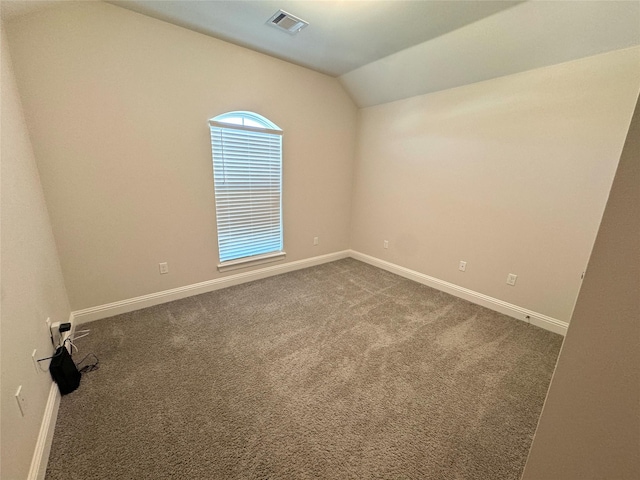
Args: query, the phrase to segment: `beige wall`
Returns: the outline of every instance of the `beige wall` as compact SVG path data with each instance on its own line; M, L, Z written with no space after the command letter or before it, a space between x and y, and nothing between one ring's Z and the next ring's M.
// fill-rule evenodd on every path
M20 89L73 311L217 278L218 259L208 118L233 110L250 110L266 116L284 130L283 152L285 261L294 261L348 248L356 108L336 79L105 3L70 3L11 21L7 26ZM169 262L170 274L159 276L158 262ZM320 246L313 247L313 236L320 236Z
M587 274L577 302L574 316L562 349L522 480L542 480L637 479L640 475L640 200L640 103L638 103L589 263Z
M640 84L640 47L636 47L360 110L353 207L351 246L355 250L563 321L569 321L606 201ZM508 272L519 275L515 288L505 284ZM468 262L465 274L457 270L459 260ZM385 238L390 242L388 250L382 249Z
M31 359L32 350L36 348L40 358L52 354L52 347L45 322L46 317L62 322L68 321L70 312L50 223L12 69L10 56L3 30L1 50L1 165L0 172L1 234L0 238L1 310L0 335L1 392L0 433L1 441L0 476L4 479L23 479L27 476L52 382L44 364L45 372L37 373ZM14 395L21 384L27 403L26 417L21 417Z
M640 82L638 47L361 110L358 114L336 79L103 3L67 3L11 22L8 30L19 86L72 308L81 309L219 277L207 119L230 110L254 110L284 128L284 198L286 262L350 248L568 322L609 191ZM51 379L35 373L30 362L31 350L50 348L43 319L65 320L69 312L55 246L6 46L2 44L2 476L23 479L29 466ZM614 366L625 380L631 373L621 367L628 358L638 364L623 340L637 337L637 325L623 317L620 330L612 333L586 300L578 305L575 320L585 326L572 328L560 365L526 473L533 479L558 471L568 441L574 453L584 444L594 461L597 441L578 428L597 402L611 400L620 413L606 417L614 428L628 420L638 396L613 386L594 392ZM576 406L569 401L582 395L594 401L566 417L568 436L557 436L557 461L545 471L542 444L556 434L555 421ZM31 414L21 419L12 396L20 383L28 394ZM596 245L588 278L614 277L608 270L595 273ZM516 288L504 284L508 272L519 274ZM167 260L171 274L159 276L157 263ZM616 239L623 226L607 227L607 216L602 226ZM595 365L581 364L593 346ZM466 273L457 271L458 260L468 261ZM596 376L579 380L585 367ZM312 237L320 235L320 246L312 247ZM617 353L610 363L598 359ZM625 438L632 447L638 437ZM614 375L607 381L625 383ZM353 166L357 130L358 148Z

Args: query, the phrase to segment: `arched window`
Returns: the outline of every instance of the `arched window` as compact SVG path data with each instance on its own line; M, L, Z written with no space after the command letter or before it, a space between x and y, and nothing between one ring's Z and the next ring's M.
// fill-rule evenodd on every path
M260 263L284 257L282 221L282 130L269 120L253 112L236 111L220 115L210 120L216 210L220 263L219 270L229 269L248 262Z

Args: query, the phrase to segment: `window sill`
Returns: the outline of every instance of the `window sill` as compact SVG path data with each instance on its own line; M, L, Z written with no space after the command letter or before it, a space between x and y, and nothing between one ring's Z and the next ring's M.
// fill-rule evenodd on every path
M224 262L218 265L218 271L225 272L249 267L281 260L285 258L287 252L282 251L278 252L272 253Z

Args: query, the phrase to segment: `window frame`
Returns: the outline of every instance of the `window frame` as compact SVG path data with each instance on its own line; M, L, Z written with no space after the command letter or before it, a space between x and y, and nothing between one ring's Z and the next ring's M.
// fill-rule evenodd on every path
M283 131L275 124L268 119L254 112L242 111L232 111L217 116L209 120L211 138L213 178L214 182L214 197L216 213L216 228L218 243L218 270L222 272L280 260L285 258L282 198L282 143ZM268 165L273 165L272 160L277 158L277 172L275 176L270 172L265 177L271 182L273 178L277 178L277 188L268 192L277 192L278 196L277 210L278 220L272 224L264 223L264 217L272 220L274 209L268 206L269 214L261 213L257 215L262 219L262 224L267 230L272 229L266 236L271 241L279 240L279 247L275 250L249 255L229 258L229 251L240 250L239 246L224 246L223 242L227 242L236 234L239 241L252 241L251 235L232 232L234 228L251 228L256 225L250 220L244 224L236 219L231 218L229 214L233 214L233 207L221 205L224 197L229 195L228 191L219 191L220 181L216 173L221 167L225 168L224 152L222 160L216 154L216 148L224 147L224 131L234 130L236 134L243 131L269 135L280 137L277 149L277 157L269 153ZM241 181L245 181L249 189L244 201L248 199L250 208L256 207L251 198L251 178L245 179L235 174ZM246 166L241 166L250 174L251 158L264 168L263 160L256 157L248 157ZM252 138L249 133L246 140L249 148L253 146L258 136ZM253 237L257 245L269 243L269 240L260 242L259 237ZM273 234L273 226L277 227L278 236ZM245 120L249 120L252 124L244 125ZM222 215L227 217L226 224L222 219ZM254 127L256 123L264 126ZM237 120L241 120L242 124L238 124ZM218 134L222 136L218 142ZM228 145L232 140L226 140ZM270 147L272 138L268 142Z

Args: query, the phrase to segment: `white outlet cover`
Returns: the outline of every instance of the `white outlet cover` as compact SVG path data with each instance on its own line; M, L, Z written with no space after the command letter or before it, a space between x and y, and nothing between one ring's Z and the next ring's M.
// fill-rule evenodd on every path
M507 280L507 284L514 286L516 282L517 278L517 275L513 274L509 274Z
M466 272L466 262L464 261L460 261L459 264L459 270L464 272L465 270Z
M15 396L19 408L22 416L24 417L26 414L27 406L26 399L23 393L22 389L22 385L20 385L17 390Z
M32 353L32 361L35 369L37 373L43 372L42 371L39 367L39 365L37 361L37 349L34 349Z

